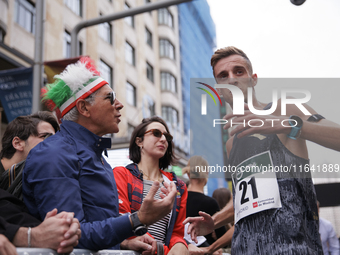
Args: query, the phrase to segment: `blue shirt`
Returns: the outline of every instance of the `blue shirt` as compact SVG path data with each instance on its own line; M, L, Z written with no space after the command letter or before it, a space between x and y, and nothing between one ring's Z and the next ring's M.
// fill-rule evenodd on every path
M84 127L72 121L63 121L60 131L34 147L28 155L23 174L23 192L24 200L31 214L43 220L46 213L56 208L60 211L74 212L76 218L80 221L82 234L78 247L94 250L106 249L108 248L119 249L119 243L133 235L131 224L127 215L119 217L119 209L117 189L112 170L110 166L102 156L104 149L111 147L111 139L100 137L91 132Z
M331 254L332 255L340 255L340 252L339 241L332 225L331 222L328 221L320 217L319 220L319 231L321 239L323 251L325 255Z

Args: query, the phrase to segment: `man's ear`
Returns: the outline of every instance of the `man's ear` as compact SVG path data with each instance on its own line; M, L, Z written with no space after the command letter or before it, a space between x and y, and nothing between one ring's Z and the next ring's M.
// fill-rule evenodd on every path
M25 145L25 141L16 136L15 136L12 141L12 145L16 150L21 152L24 151Z
M257 82L258 79L257 74L253 74L252 76L253 84L252 86L254 86L252 87L256 86Z
M84 99L79 99L76 103L77 111L78 109L79 114L85 117L89 117L90 115L89 107L90 103L89 105Z

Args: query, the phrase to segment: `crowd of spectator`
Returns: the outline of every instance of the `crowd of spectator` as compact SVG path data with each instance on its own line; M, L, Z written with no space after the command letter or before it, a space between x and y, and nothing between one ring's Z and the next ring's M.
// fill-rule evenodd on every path
M311 178L288 178L284 176L268 179L271 183L263 188L263 197L272 191L279 199L278 204L235 218L242 212L235 198L240 196L241 186L235 186L232 194L227 188L217 189L211 197L204 195L204 189L209 173L197 169L207 169L208 163L202 156L192 156L183 171L190 179L187 185L173 173L164 171L178 159L175 154L173 138L165 121L156 116L145 119L133 130L128 153L133 164L112 169L103 156L111 146L111 139L103 135L110 133L118 133L122 106L111 86L99 74L90 58L81 58L77 63L69 65L61 74L55 76L55 82L48 85L43 100L53 102L61 115L63 123L59 126L58 119L52 113L43 111L31 115L18 117L9 123L2 138L0 173L0 255L16 254L16 247L54 248L58 253L70 253L74 247L92 250L113 249L124 249L137 251L143 254L219 254L230 251L231 244L233 254L280 254L284 251L301 251L295 254L314 254L326 253L339 254L339 242L335 241L336 235L329 222L321 218L319 228L315 194ZM303 120L298 116L290 116L296 121L300 121L301 126L276 129L267 136L268 128L252 129L238 127L231 132L232 137L226 144L229 163L235 165L242 164L246 159L269 153L263 149L268 145L276 156L274 162L284 164L288 161L308 163L304 139L299 139L300 135L313 141L313 127L336 135L340 128L326 120L320 114L313 114L314 119ZM245 79L227 81L243 88L253 88L257 81L257 75L252 73L251 64L245 53L234 47L217 50L211 60L216 81L223 83L235 75ZM337 140L325 138L314 141L324 146L339 150ZM299 229L289 228L280 221L287 220L307 227ZM232 105L230 90L220 90L226 101ZM301 201L295 208L291 210L292 200ZM271 104L256 103L264 109L270 108ZM267 230L279 238L275 240L262 229ZM259 134L253 132L263 132L268 139L259 138ZM236 117L229 113L225 119ZM295 234L304 237L297 241ZM258 196L255 184L252 190ZM248 113L247 118L255 117ZM304 122L307 128L301 129ZM241 185L235 181L232 185ZM288 230L283 233L281 227Z

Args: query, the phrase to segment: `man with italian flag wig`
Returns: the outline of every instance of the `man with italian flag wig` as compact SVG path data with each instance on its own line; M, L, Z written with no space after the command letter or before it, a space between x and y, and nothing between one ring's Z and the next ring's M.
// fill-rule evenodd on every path
M48 85L44 100L51 100L60 111L63 118L60 131L35 147L28 155L23 174L23 190L24 200L31 214L42 220L48 211L56 208L60 211L74 212L81 225L82 236L77 247L94 250L109 249L119 249L121 244L122 248L154 252L156 245L150 236L142 236L129 240L124 240L138 233L138 228L152 224L170 212L176 195L176 185L172 183L163 189L163 199L155 201L154 197L159 187L159 182L155 183L137 214L119 216L119 205L116 184L111 168L102 155L111 145L111 139L102 136L109 133L117 133L123 106L116 97L115 93L95 68L90 58L81 58L77 63L68 65L62 73L55 76L55 82Z

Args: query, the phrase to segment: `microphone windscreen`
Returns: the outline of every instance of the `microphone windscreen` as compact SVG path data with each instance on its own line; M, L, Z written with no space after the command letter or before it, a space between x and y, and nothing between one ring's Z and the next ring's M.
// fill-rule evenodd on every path
M292 2L290 3L294 3L293 4L298 6L303 4L306 0L289 0Z

